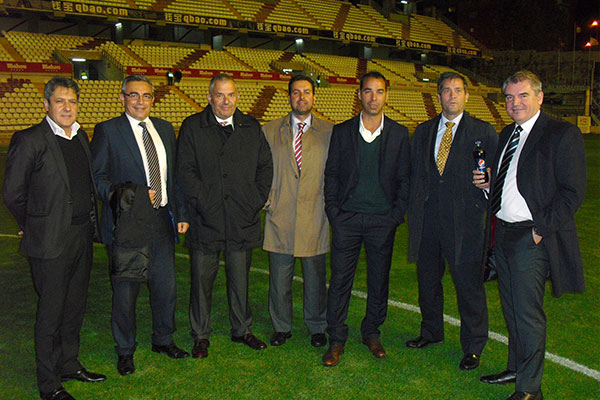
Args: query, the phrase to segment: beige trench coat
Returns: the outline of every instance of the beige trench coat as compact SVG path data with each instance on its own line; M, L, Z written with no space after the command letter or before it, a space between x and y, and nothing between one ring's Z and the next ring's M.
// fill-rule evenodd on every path
M291 113L284 117L270 122L263 126L263 131L271 148L274 169L273 182L268 200L265 207L266 211L263 248L268 251L300 257L308 257L323 254L329 251L329 225L324 208L324 171L333 124L313 116L309 130L302 135L302 174L299 173L294 155L293 142L293 131L290 123Z

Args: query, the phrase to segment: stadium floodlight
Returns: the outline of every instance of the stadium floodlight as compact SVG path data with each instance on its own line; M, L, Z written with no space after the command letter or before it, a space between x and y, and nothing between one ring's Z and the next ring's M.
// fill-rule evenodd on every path
M290 68L283 68L283 73L288 74L292 73L294 71Z
M303 39L301 38L297 38L295 41L297 45L302 45L303 43Z
M88 61L84 58L72 58L71 61L74 62L85 62Z
M115 26L116 28L120 28L122 27L122 23L121 22L117 22L116 24L115 22Z
M406 0L401 0L400 3L404 5L407 5L408 3L408 1Z

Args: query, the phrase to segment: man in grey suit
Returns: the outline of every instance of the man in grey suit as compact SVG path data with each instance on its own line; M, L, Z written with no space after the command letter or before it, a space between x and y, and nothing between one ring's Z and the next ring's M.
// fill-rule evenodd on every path
M417 126L411 142L411 186L408 213L409 233L409 261L417 262L419 301L422 317L420 336L405 343L408 348L421 349L444 340L442 279L447 261L455 285L461 322L460 337L463 356L459 364L459 369L468 370L479 367L480 356L488 337L488 319L486 299L480 267L484 238L484 215L487 203L484 193L472 185L472 171L475 165L472 155L476 141L491 155L495 153L498 135L490 124L470 116L464 109L469 97L465 78L454 72L444 72L438 80L438 99L442 107L442 114Z
M98 236L96 221L96 188L93 180L88 137L76 121L79 102L79 87L70 79L56 76L45 85L44 104L47 114L40 124L14 134L9 148L4 179L4 201L18 223L22 236L20 251L27 255L38 300L34 336L37 370L37 380L41 398L47 400L68 400L73 398L60 383L73 379L85 382L105 381L106 376L88 371L83 367L78 359L81 329L86 305L89 281L93 258L93 237Z
M551 280L554 295L558 297L567 292L579 293L584 291L584 275L574 215L584 200L586 181L586 162L583 138L579 129L570 123L553 119L540 110L544 95L539 77L529 71L519 71L506 79L503 85L507 113L515 122L502 130L497 151L491 165L491 186L482 179L482 174L474 171L473 182L478 188L490 191L487 245L493 244L501 300L509 335L509 350L507 368L503 372L482 377L480 381L490 384L503 384L515 382L515 391L508 400L539 400L543 398L541 387L545 355L546 321L543 305L546 281ZM493 242L491 229L493 219L496 220Z
M292 320L292 283L296 258L301 258L304 278L304 321L311 335L311 344L317 348L326 345L325 329L326 325L326 254L329 250L329 224L325 213L323 191L324 171L333 124L316 117L311 111L314 103L314 81L305 75L295 75L288 84L289 101L293 111L289 114L267 123L263 128L273 156L274 171L272 188L266 207L264 249L269 252L270 268L269 309L274 330L270 343L275 346L282 345L291 336Z
M148 187L148 196L145 200L152 211L150 219L154 221L154 228L148 235L150 250L150 263L147 281L150 292L150 300L152 311L152 351L165 354L174 359L187 358L189 354L175 345L172 337L175 331L176 288L174 262L174 245L179 233L185 233L188 227L182 195L175 182L175 162L176 140L172 125L167 121L149 116L154 101L153 86L149 79L141 75L132 75L124 78L120 98L126 111L120 116L101 123L96 126L91 144L93 159L94 174L103 206L100 224L103 241L107 246L111 267L111 280L113 291L113 300L111 324L118 357L117 370L122 375L132 374L135 370L133 358L137 346L136 337L136 303L142 281L127 279L116 279L113 256L115 223L110 201L116 186L127 182Z

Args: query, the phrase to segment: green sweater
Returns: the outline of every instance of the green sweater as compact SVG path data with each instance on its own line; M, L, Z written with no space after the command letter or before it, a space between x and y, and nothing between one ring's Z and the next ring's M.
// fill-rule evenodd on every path
M342 205L342 210L368 214L385 214L391 210L391 206L380 183L379 174L379 163L381 143L381 134L373 142L367 143L360 135L359 142L359 177L357 186Z

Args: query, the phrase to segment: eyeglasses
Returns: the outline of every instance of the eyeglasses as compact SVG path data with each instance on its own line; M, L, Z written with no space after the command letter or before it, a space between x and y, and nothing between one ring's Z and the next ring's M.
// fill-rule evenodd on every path
M129 93L123 93L123 95L135 101L137 101L141 98L140 97L145 101L150 101L155 97L151 94L147 93L145 93L140 96L140 94L136 92L133 92Z

